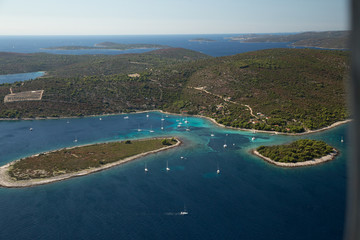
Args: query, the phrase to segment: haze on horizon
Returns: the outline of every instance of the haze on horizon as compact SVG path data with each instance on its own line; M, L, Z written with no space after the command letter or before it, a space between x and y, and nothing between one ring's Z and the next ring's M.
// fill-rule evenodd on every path
M316 31L349 30L349 1L345 0L260 0L156 0L151 1L145 0L133 0L129 1L109 0L96 1L92 0L65 0L61 1L41 0L0 0L0 35L136 35L159 34L202 34L255 33L290 32Z

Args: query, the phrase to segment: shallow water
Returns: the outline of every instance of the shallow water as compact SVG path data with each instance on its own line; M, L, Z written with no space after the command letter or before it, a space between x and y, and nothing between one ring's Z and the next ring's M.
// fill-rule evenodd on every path
M21 73L16 74L12 74L0 75L0 84L7 83L11 83L23 81L34 79L42 76L46 73L44 72L39 71L39 72Z
M189 117L187 125L183 117L150 112L147 118L145 113L97 117L70 119L27 121L0 121L0 165L22 157L45 151L82 144L157 136L179 136L185 143L177 148L151 155L108 170L82 177L46 185L21 189L10 189L0 188L0 239L285 239L342 239L345 207L346 161L348 144L346 138L347 125L316 134L298 137L253 133L220 128L206 119ZM263 144L278 144L305 137L323 140L340 150L341 154L333 161L316 166L289 169L276 167L248 153L250 149ZM179 215L184 208L188 211L189 215ZM145 162L150 172L144 172ZM171 171L165 170L167 161ZM345 143L339 142L344 135ZM215 174L219 166L220 174ZM160 129L163 123L164 131ZM255 135L255 141L250 140ZM226 143L228 148L222 147Z

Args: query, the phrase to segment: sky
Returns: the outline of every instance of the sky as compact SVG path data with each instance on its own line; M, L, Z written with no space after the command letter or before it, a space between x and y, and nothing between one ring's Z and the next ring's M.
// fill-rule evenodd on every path
M210 34L255 33L300 32L308 31L349 30L349 0L95 0L0 0L0 35L137 35L160 34Z

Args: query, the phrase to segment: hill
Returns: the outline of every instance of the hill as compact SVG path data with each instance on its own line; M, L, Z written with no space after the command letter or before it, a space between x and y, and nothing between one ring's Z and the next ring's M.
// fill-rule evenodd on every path
M206 55L183 49L163 49L143 54L134 54L114 56L86 56L82 59L68 56L67 63L57 67L49 65L49 69L54 68L47 77L23 83L3 84L0 88L0 99L9 93L9 86L16 92L44 89L43 99L37 102L0 103L0 117L73 116L158 109L176 113L198 114L210 117L227 126L284 132L301 132L324 127L349 117L347 112L344 82L349 67L348 60L348 52L310 49L271 49L217 58L210 58ZM24 58L20 55L19 60Z

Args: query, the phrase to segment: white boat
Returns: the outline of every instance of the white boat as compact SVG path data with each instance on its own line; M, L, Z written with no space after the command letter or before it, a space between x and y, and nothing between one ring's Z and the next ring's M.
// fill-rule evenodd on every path
M166 171L170 171L170 168L168 166L168 160L166 166Z
M140 125L138 125L138 127L137 131L140 132L141 132Z
M190 131L189 127L188 129L187 127L186 131Z
M220 174L219 164L217 165L217 169L216 173L219 174Z
M151 130L148 132L153 133L156 131L152 130L152 126L151 125Z
M185 204L184 206L184 210L179 213L181 215L188 215L189 214L187 210L186 209Z
M147 164L145 162L145 166L144 171L147 172L148 172Z
M99 120L101 121L102 119L100 116Z
M67 121L66 123L69 124L71 122Z
M125 116L124 119L129 119L129 117L127 116Z
M77 138L75 138L73 142L75 143L78 142Z
M226 143L222 146L225 148L227 148L227 144Z
M146 117L149 118L149 114L147 114Z
M212 133L211 136L212 137L216 136Z
M257 138L254 137L253 136L251 140L253 141Z
M29 128L30 131L33 131L33 128Z
M341 137L341 143L345 142L344 141L343 137Z
M184 159L184 157L182 156L179 158Z

